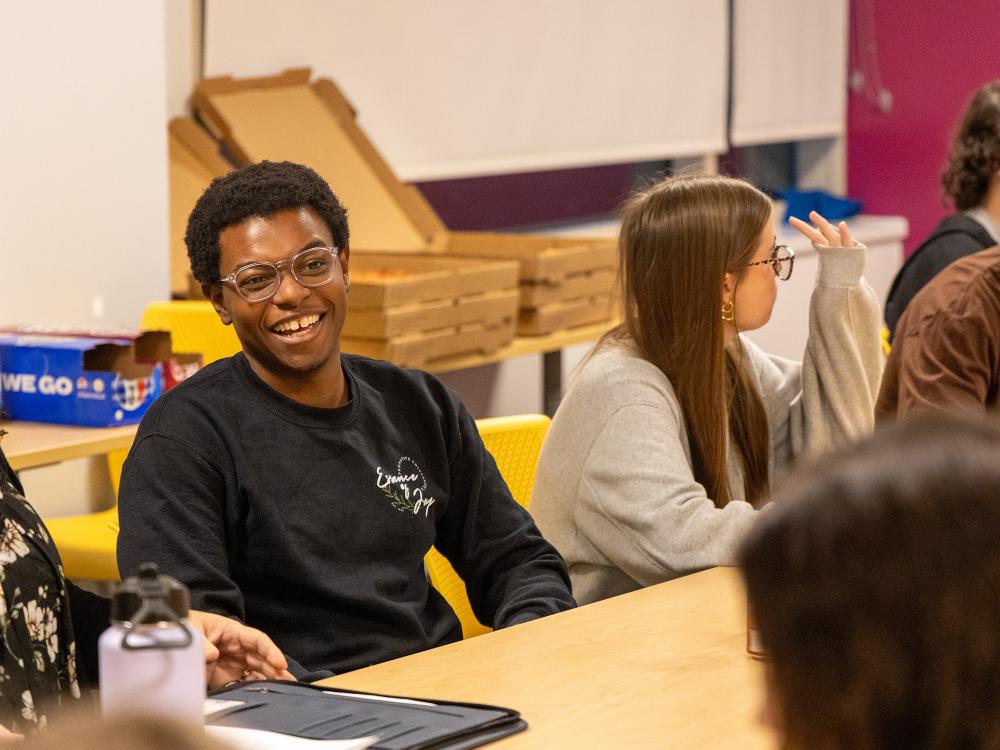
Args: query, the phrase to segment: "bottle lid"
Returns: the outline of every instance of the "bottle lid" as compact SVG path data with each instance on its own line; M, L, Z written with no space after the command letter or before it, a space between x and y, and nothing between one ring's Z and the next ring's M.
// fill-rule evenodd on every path
M188 588L172 577L159 574L157 565L153 563L142 563L138 576L126 578L116 585L111 601L111 622L131 622L135 625L177 620L188 616L190 608L190 596ZM141 608L143 610L138 621L133 620Z

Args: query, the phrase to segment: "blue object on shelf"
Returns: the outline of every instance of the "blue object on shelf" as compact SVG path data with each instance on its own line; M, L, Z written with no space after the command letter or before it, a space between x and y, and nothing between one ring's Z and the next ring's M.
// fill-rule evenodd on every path
M779 193L779 197L786 201L786 212L783 220L787 224L791 216L807 221L809 213L814 210L830 221L837 221L851 217L861 212L863 205L863 201L834 196L822 191L806 191L789 190Z

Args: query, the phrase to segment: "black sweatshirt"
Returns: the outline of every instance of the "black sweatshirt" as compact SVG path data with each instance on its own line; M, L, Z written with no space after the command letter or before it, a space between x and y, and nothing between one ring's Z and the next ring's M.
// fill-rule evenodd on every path
M337 409L307 407L278 394L257 377L241 353L208 366L157 400L144 418L125 466L121 483L118 557L122 575L135 575L141 562L152 561L191 587L193 607L232 616L268 633L286 654L297 677L314 678L323 671L346 671L461 639L461 626L449 606L427 581L422 558L433 544L448 558L465 581L476 617L498 628L574 607L564 562L510 494L463 404L432 375L361 357L341 356L351 401Z

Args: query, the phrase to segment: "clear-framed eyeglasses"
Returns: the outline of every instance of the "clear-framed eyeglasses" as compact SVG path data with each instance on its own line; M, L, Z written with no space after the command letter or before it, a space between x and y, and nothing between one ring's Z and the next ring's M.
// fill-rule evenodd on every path
M771 257L765 260L753 262L746 264L747 267L768 264L771 266L776 276L781 280L788 280L793 272L795 252L789 247L785 245L776 245L772 251Z
M228 284L250 303L267 301L277 292L281 285L283 269L287 267L295 281L303 287L314 288L327 284L337 275L339 268L338 261L339 249L335 247L313 247L298 252L292 258L274 263L266 262L257 262L248 264L237 269L232 273L220 279L220 283Z

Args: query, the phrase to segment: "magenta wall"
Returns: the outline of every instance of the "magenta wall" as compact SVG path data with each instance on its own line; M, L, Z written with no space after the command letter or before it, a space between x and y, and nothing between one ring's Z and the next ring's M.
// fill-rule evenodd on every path
M893 108L888 114L880 111L859 93L848 96L848 195L864 199L866 213L904 215L910 222L910 236L906 245L907 253L916 247L948 210L940 201L939 178L946 152L957 121L974 90L986 82L1000 77L1000 0L852 0L852 48L859 37L856 23L860 11L873 7L878 62L884 87L893 93Z

